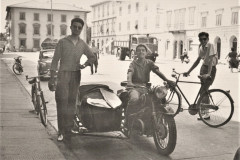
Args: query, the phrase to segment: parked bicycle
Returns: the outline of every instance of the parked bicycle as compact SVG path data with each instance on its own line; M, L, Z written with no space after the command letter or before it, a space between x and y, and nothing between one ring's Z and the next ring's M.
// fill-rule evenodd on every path
M171 92L167 95L166 99L167 103L173 110L174 116L175 116L180 112L185 111L183 110L188 110L191 115L195 115L198 113L200 117L201 120L207 125L211 127L215 127L216 128L224 125L230 121L232 117L234 110L234 102L232 98L229 93L231 92L229 91L225 91L221 89L212 89L205 91L205 93L200 96L201 90L201 86L193 104L190 104L190 103L178 85L179 81L181 83L186 83L201 84L202 82L180 81L180 76L184 73L179 73L174 70L176 69L173 69L172 78L173 76L176 80L176 85L175 89L171 89ZM182 108L182 103L181 94L189 106L188 109L186 109ZM203 116L204 114L208 114L210 115L210 119L204 119ZM203 77L199 76L197 76L201 79Z
M26 77L26 81L27 79L29 83L30 84L32 85L31 92L31 96L32 102L34 106L34 109L38 116L40 113L40 118L43 125L46 126L47 126L47 109L46 104L49 102L46 102L44 97L43 92L41 88L40 81L40 77L45 76L43 75L32 77L28 77L28 74Z
M23 66L22 68L21 62L22 58L21 60L21 56L16 57L14 59L15 61L12 67L13 72L17 75L21 75L23 71Z

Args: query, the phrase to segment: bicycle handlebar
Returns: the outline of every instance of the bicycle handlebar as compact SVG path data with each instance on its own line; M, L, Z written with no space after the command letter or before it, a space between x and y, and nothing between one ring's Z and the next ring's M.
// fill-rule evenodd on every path
M39 78L44 76L48 74L50 71L49 69L48 72L42 75L40 75L32 77L28 77L28 75L26 75L26 80L35 78Z

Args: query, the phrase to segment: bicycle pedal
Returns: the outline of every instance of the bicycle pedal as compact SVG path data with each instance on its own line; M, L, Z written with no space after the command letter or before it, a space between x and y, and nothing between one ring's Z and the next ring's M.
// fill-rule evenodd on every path
M183 108L180 108L180 112L183 112Z

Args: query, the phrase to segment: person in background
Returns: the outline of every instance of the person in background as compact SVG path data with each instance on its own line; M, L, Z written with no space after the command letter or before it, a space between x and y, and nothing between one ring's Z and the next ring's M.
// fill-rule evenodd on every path
M67 36L59 41L56 47L52 61L50 72L51 72L50 79L48 85L50 90L54 92L55 84L56 86L55 98L57 107L58 133L59 132L57 141L61 141L66 140L66 142L70 142L72 133L71 131L73 127L73 121L77 94L80 83L81 77L81 69L83 69L87 66L91 66L91 65L96 59L94 55L88 46L79 36L82 30L84 25L84 21L79 18L75 18L71 20L71 25L70 27L71 31L71 35ZM80 60L83 54L85 54L88 60L82 65L80 64ZM57 86L55 83L55 79L54 78L56 74L57 68L58 69L57 79ZM60 65L59 70L58 67L58 63L60 60Z
M95 69L95 73L98 73L97 72L98 64L98 60L99 56L98 58L99 54L99 51L97 47L96 48L94 43L92 43L92 49L91 47L92 52L95 56L96 58L94 62L93 63L92 65L91 63L91 74L93 74L94 72L94 67Z
M209 34L205 32L202 32L198 34L198 35L200 43L198 50L198 56L196 60L189 70L182 75L186 77L193 71L195 67L197 67L201 60L202 58L203 62L200 70L200 74L202 77L202 81L204 82L201 87L201 91L200 95L202 95L205 91L209 89L209 88L212 84L215 78L216 72L216 66L218 62L218 57L215 51L214 46L213 44L209 42ZM210 114L209 116L207 109L205 113L202 113L205 120L209 120L210 118ZM204 99L205 103L209 103L209 99ZM201 120L199 117L198 120Z
M232 47L231 50L231 52L227 55L225 59L228 58L229 58L229 67L231 68L231 72L233 72L233 68L234 68L238 69L239 63L238 56L237 52L236 52L234 47Z

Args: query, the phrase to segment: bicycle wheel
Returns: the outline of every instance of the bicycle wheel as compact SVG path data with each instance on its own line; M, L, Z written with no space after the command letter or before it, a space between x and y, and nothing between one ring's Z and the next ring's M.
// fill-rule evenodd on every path
M173 113L173 116L176 116L180 111L182 105L181 96L179 92L175 89L171 90L173 91L168 92L167 96L166 97L166 105L165 109L166 108L168 112Z
M212 89L199 98L198 103L199 115L203 122L209 126L212 127L216 128L224 125L229 122L232 117L234 110L234 106L233 101L231 97L228 92L224 91L220 89ZM211 117L208 120L203 118L204 115L208 115Z
M17 75L21 75L22 71L20 67L22 67L17 63L15 63L12 68L14 73Z
M36 98L37 96L35 92L35 88L36 87L32 86L31 93L32 102L34 107L34 111L35 110L37 114L39 113L37 105L37 102Z
M43 94L42 94L39 96L38 94L37 99L37 104L39 105L39 109L40 117L41 121L44 126L47 126L47 112L46 103L44 99Z
M171 154L174 150L176 145L177 137L177 133L175 121L173 116L165 115L161 114L157 114L157 123L156 125L152 124L155 126L153 132L153 136L156 148L161 155L167 155Z

